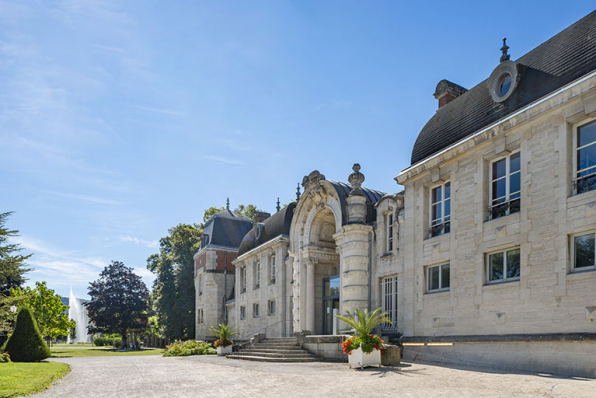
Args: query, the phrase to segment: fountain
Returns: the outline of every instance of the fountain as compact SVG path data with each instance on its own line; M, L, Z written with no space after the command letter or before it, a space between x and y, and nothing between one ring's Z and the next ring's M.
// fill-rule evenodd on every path
M68 315L69 319L75 320L76 324L75 331L76 329L76 335L74 339L71 339L70 334L67 338L67 344L76 343L92 342L92 336L88 334L87 328L89 321L87 313L87 309L82 305L82 300L75 298L71 287L70 291L69 302L69 311Z

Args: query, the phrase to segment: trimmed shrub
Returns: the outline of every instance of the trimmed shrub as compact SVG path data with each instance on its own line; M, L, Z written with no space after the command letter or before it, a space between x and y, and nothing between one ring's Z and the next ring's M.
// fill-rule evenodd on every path
M12 335L6 344L6 350L9 354L12 362L34 362L43 360L51 355L50 349L44 341L40 333L36 322L30 310L26 307L22 307L18 313L15 328Z
M93 344L96 346L105 346L106 344L106 338L102 337L94 337L93 340Z
M121 337L114 337L111 343L112 346L117 348L121 346L122 345L122 341Z
M190 340L188 341L177 341L170 345L166 346L166 350L163 355L164 357L175 356L203 355L215 355L218 351L209 343L197 341Z

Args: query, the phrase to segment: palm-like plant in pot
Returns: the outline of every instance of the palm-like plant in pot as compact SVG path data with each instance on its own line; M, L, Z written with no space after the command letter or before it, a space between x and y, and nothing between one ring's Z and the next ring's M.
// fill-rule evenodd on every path
M230 339L234 336L239 334L236 330L235 326L230 325L226 324L220 324L216 327L211 325L210 330L212 333L210 336L218 338L214 343L214 347L216 347L218 355L224 355L232 352L233 341Z
M384 341L378 336L372 334L373 330L379 325L383 323L393 324L387 312L382 312L381 307L370 313L367 308L362 311L357 307L353 313L348 311L346 316L334 315L352 328L354 332L354 336L345 340L342 344L342 349L348 356L350 367L355 366L361 367L372 365L381 365L381 352L384 348Z

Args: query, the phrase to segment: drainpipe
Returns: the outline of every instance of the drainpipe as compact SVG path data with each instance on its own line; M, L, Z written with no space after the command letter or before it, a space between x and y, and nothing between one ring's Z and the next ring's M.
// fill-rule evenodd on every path
M223 305L224 323L226 324L228 323L227 304L226 306L227 296L227 251L224 251L224 286Z
M283 307L282 312L283 312L282 316L283 320L282 327L282 333L283 337L287 337L286 334L287 333L286 326L287 318L286 320L287 315L286 310L287 312L287 305L286 288L287 279L286 281L287 275L287 268L286 259L284 258L285 259L281 262L283 266L282 274L283 274L282 296L283 298Z
M372 282L372 232L369 232L368 237L368 307L369 313L372 309L372 305L371 300L372 294L371 290Z

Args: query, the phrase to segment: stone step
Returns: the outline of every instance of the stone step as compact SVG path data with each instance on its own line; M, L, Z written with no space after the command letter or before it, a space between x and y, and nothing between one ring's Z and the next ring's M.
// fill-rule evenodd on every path
M297 343L297 339L293 337L285 337L281 338L270 338L263 340L266 342L290 342Z
M251 361L268 362L286 363L305 362L314 362L317 360L313 357L307 358L292 358L294 357L288 358L267 357L259 356L250 356L240 355L233 353L235 354L229 354L225 357L228 359L247 360Z
M300 344L296 343L281 344L263 343L254 343L249 345L252 347L265 347L270 348L289 349L301 349L301 348Z
M250 348L245 348L240 350L239 352L256 352L256 351L260 352L281 353L288 354L307 353L307 351L306 350L298 349L291 350L277 349L261 348L255 347L248 347Z
M235 353L233 355L244 356L268 357L271 358L312 358L312 355L307 352L301 353L292 353L294 354L282 353L268 352L254 351L248 352L243 351Z

